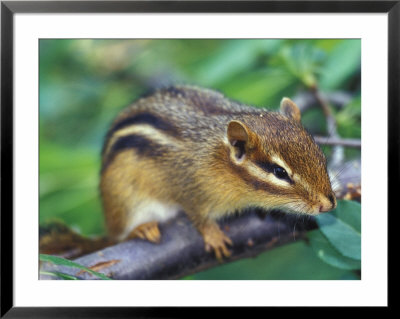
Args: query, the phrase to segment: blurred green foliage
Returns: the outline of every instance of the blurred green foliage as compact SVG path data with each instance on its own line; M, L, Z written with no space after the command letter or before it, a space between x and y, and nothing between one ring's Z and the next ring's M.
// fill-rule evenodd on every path
M336 209L331 212L317 216L316 219L319 229L308 232L308 237L312 247L320 259L330 265L340 269L357 270L361 270L361 206L358 202L345 200L338 201Z
M41 39L40 47L40 224L57 218L62 220L85 235L104 234L103 216L98 189L101 146L108 126L121 109L152 88L177 83L194 84L219 90L229 97L248 104L276 109L283 96L293 97L316 86L324 93L347 93L351 98L343 108L334 108L334 114L338 124L338 132L342 137L361 138L361 40L322 39L302 40L277 39L263 40L77 40ZM254 259L235 262L191 277L195 278L322 279L355 278L353 274L327 265L316 258L310 246L300 242L265 253ZM304 112L302 119L304 125L313 133L321 135L326 134L325 119L317 107ZM347 156L360 156L359 150L346 151ZM329 147L324 148L329 155Z

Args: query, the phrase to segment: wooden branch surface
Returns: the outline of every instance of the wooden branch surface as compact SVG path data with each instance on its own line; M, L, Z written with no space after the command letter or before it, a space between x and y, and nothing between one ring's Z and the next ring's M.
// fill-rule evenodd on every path
M160 244L155 244L138 239L127 241L98 251L79 258L73 261L88 267L99 266L96 270L114 279L175 279L204 270L219 264L214 255L205 251L203 239L183 213L176 218L159 226L162 236ZM247 257L253 257L262 252L275 247L304 238L307 231L317 226L311 217L290 215L277 212L266 213L253 209L238 216L234 216L220 223L221 227L232 240L234 244L231 248L232 256L223 262L228 262ZM349 185L359 185L361 176L360 171L362 164L358 161L345 164L336 179L341 183L340 196L345 196ZM98 279L98 278L74 268L42 264L42 270L49 271L58 271L85 279ZM54 279L54 277L41 276L42 279Z
M165 224L159 225L162 236L160 244L155 244L139 239L133 239L79 258L73 261L88 267L101 263L119 260L110 266L100 271L114 279L175 279L215 266L219 264L213 253L205 252L204 243L200 235L185 215L183 214ZM254 256L261 252L279 245L300 239L304 234L305 230L316 227L314 223L308 216L304 221L281 213L266 214L252 210L220 223L221 227L232 240L234 244L230 249L233 255L224 261L230 261L246 257ZM98 279L87 273L79 273L79 269L49 265L43 265L42 270L58 271L76 276L83 279Z

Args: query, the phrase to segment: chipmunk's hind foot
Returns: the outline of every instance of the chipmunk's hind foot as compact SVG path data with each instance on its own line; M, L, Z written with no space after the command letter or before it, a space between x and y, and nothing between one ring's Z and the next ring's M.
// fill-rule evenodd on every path
M142 239L147 240L153 243L159 243L161 238L161 234L158 226L158 222L154 221L151 222L143 223L132 230L128 237L128 239L138 238Z

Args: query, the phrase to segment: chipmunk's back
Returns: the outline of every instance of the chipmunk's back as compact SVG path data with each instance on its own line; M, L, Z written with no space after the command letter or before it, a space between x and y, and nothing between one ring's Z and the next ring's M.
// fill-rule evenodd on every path
M247 114L262 114L268 111L249 107L229 99L217 91L190 86L175 86L156 91L152 94L143 97L121 112L112 124L105 140L103 151L103 163L108 163L113 155L110 151L118 138L130 135L134 132L149 136L152 132L155 137L161 133L167 142L167 137L174 141L170 145L180 145L185 148L185 143L179 143L179 139L187 141L189 139L195 142L218 140L225 133L226 127L220 123L227 123L234 118L240 118ZM208 133L212 130L213 134Z
M121 112L112 125L106 137L103 154L101 189L107 224L110 235L118 238L141 237L154 241L159 237L157 223L171 217L181 208L185 211L203 236L205 243L213 248L218 256L228 254L225 244L230 241L216 225L215 220L249 206L256 206L268 209L277 208L298 213L315 214L335 208L336 203L327 172L325 157L310 135L300 124L300 111L290 99L283 99L281 105L282 113L249 107L226 98L220 92L188 86L176 86L159 90L148 96L142 98Z

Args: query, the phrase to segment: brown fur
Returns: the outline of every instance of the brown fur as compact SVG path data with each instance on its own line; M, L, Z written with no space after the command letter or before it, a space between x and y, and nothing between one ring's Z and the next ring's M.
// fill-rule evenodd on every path
M119 237L126 229L135 207L149 198L172 205L179 204L201 232L204 238L215 238L215 220L226 215L249 206L259 206L269 209L278 207L290 211L312 213L321 208L334 207L335 203L330 204L327 198L333 194L326 168L325 157L312 138L300 124L300 114L294 103L286 98L283 109L286 115L262 109L252 108L230 100L216 91L187 86L178 86L157 91L151 95L140 99L122 112L113 123L106 139L103 154L103 167L101 179L101 190L109 236ZM254 163L271 162L274 157L281 158L300 180L289 187L271 182L272 172L266 172L268 179L255 176L250 170ZM114 138L122 126L129 129L133 127L143 129L122 137ZM238 145L244 145L245 157L243 161L235 160L235 156L240 150ZM205 242L221 253L225 254L225 248ZM213 236L207 236L205 229L212 229ZM228 124L237 121L230 130L227 134ZM219 245L224 246L222 236ZM148 133L154 131L158 137ZM149 126L152 131L145 131Z

